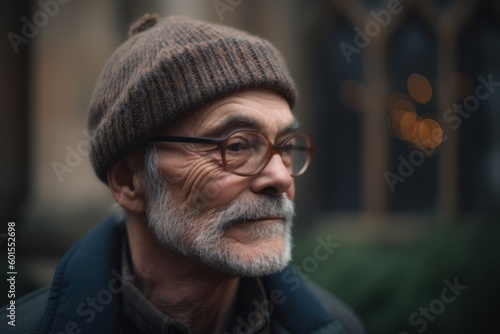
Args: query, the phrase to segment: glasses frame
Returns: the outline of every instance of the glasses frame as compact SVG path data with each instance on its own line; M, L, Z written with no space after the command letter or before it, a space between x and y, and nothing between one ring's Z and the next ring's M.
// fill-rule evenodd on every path
M313 158L315 151L315 149L311 138L304 134L291 134L288 136L277 145L273 144L269 138L260 132L252 129L238 129L231 132L226 136L221 138L197 137L169 136L157 136L151 139L151 141L167 142L188 143L208 144L215 145L219 148L223 164L225 170L236 175L243 176L253 176L258 174L266 167L273 156L277 153L283 160L282 155L285 145L290 139L299 137L304 139L309 144L308 149L308 157L306 162L302 168L296 173L290 173L291 177L301 176L308 168ZM246 173L238 172L227 166L225 154L227 140L237 132L245 132L258 135L265 139L268 145L268 150L267 157L263 158L261 164L254 172Z

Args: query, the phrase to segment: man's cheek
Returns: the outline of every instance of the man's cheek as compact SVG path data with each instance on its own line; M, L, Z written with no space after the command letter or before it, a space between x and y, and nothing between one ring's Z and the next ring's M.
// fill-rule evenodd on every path
M194 171L192 172L183 184L183 197L186 203L192 206L199 211L204 211L217 208L219 206L223 205L224 191L225 185L226 183L224 174L215 169L205 169L198 172Z
M232 174L225 171L213 170L197 180L201 181L197 183L190 195L189 203L193 205L195 208L204 213L210 212L215 213L228 206L231 202L244 193L249 189L248 178Z

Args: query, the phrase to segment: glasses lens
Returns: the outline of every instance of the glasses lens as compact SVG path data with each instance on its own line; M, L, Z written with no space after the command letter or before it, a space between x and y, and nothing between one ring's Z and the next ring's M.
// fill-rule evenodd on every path
M238 173L250 174L256 171L262 164L267 157L268 145L264 137L257 133L241 131L234 134L226 140L224 151L226 166L228 169Z
M283 145L282 158L283 162L293 176L299 175L305 171L308 165L310 153L311 145L310 141L305 137L298 135L289 138Z

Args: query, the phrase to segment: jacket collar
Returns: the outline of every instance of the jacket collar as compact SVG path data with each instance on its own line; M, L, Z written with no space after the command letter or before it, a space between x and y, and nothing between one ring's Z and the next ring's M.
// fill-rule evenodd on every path
M130 278L122 277L120 273L120 257L122 234L126 231L123 222L117 221L114 217L110 217L88 233L79 241L71 247L61 260L54 275L52 286L43 320L42 320L40 333L63 333L72 332L91 333L116 333L119 314L120 292Z
M286 332L291 333L345 333L343 328L322 306L310 290L303 278L298 275L291 267L287 267L283 271L262 278L269 296L269 300L273 305L274 311L272 315L273 320L278 322L280 328ZM324 330L335 328L334 332Z
M48 302L41 325L40 334L73 332L90 333L116 333L118 328L121 293L125 285L130 283L133 278L121 276L121 242L126 225L112 216L89 232L63 256L55 272ZM291 268L287 267L281 272L261 278L268 296L266 306L275 325L290 333L309 333L318 332L332 326L338 329L338 333L344 332L340 325L320 304L309 289L305 281Z

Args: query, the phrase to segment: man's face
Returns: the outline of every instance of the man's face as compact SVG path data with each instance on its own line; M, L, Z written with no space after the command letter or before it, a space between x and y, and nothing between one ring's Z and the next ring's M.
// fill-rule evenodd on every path
M261 172L254 176L241 176L230 173L224 169L220 151L216 146L207 144L158 142L156 160L149 169L146 165L146 179L149 196L147 215L150 227L160 241L169 249L200 260L218 269L234 275L253 276L265 275L283 269L291 259L291 240L290 231L293 212L294 182L279 155L275 155ZM262 90L251 90L237 93L217 101L172 124L161 134L170 136L222 138L237 129L254 129L265 135L274 143L279 143L296 128L296 122L285 99L274 92Z

